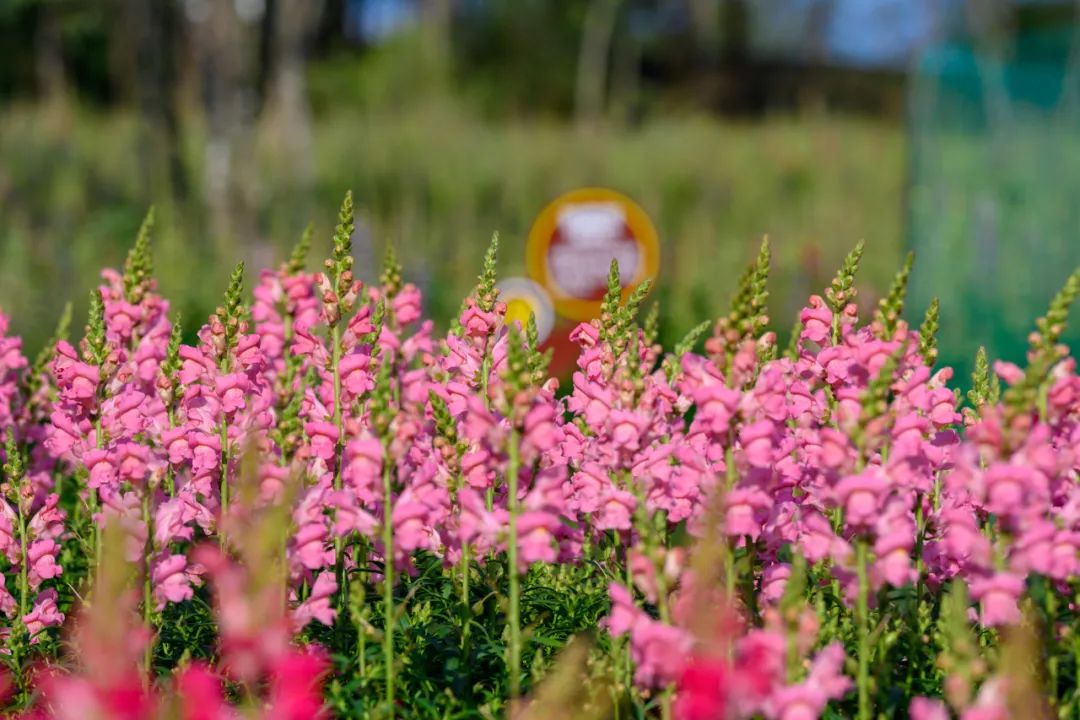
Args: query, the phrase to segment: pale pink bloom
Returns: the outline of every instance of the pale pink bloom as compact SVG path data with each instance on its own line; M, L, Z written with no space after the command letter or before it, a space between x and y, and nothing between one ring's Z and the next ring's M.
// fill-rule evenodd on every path
M18 608L18 604L15 598L7 589L5 585L0 584L0 612L11 619L16 613Z
M912 720L950 720L950 716L945 704L941 701L920 696L912 699L909 708L909 715Z
M168 602L178 603L191 599L193 595L192 581L199 578L191 572L186 556L178 554L173 554L160 557L153 565L151 574L153 589L153 595L158 611L162 610Z
M149 459L149 447L133 442L122 442L116 446L114 454L119 479L140 485L145 481L149 470L147 463Z
M374 388L374 377L370 371L371 359L370 354L356 352L343 357L339 364L339 371L343 388L354 396L358 396Z
M408 283L402 287L392 301L393 312L400 325L408 325L421 318L421 293L414 284Z
M329 461L335 457L339 433L337 427L332 423L323 421L305 422L304 430L309 439L311 452L316 457Z
M576 326L571 332L569 336L569 340L584 349L590 348L596 345L599 339L599 331L591 322L583 322Z
M330 565L334 562L335 552L327 547L329 533L323 523L313 522L301 526L293 538L292 556L305 568L313 571Z
M884 495L890 490L888 480L875 469L869 469L858 475L847 476L836 486L835 493L844 510L844 521L852 527L865 527L874 523L883 508Z
M693 645L693 639L687 632L679 628L665 625L646 616L641 618L634 626L631 633L631 654L636 666L634 678L636 683L647 688L661 687L676 680L680 675Z
M94 490L103 487L110 487L115 484L118 478L117 469L110 451L102 448L95 448L86 451L83 455L83 462L89 473L87 486Z
M295 631L298 631L315 619L324 625L329 626L333 625L337 613L332 604L338 586L332 571L324 571L319 574L312 585L309 596L292 611L292 618Z
M156 545L161 548L167 547L172 542L190 540L193 534L193 529L187 522L187 506L182 498L174 498L161 503L156 509L154 519L154 532Z
M615 447L631 452L637 451L640 447L640 439L648 425L648 418L637 412L618 409L613 409L609 416L611 438Z
M900 587L917 579L917 573L912 566L911 552L914 546L914 533L906 528L900 528L886 535L879 536L873 545L876 559L871 571L877 585L883 582L896 587Z
M617 488L611 487L606 494L598 515L595 519L595 527L599 530L627 530L631 528L633 513L637 504L637 498L630 492Z
M802 326L801 339L816 343L820 345L825 343L831 336L832 326L832 312L825 304L821 297L814 295L809 300L809 305L800 312L800 319Z
M29 524L30 535L41 538L48 537L58 541L66 531L64 524L66 517L65 512L58 507L59 497L55 492L46 496L44 504L36 511ZM0 532L0 547L2 547L2 532ZM0 518L4 514L0 510Z
M395 552L411 552L422 548L428 549L432 532L427 522L428 508L409 494L404 494L394 505L392 513L392 520L394 532L394 546Z
M35 596L32 611L22 618L28 632L31 636L31 643L36 644L39 640L39 633L47 628L60 626L64 621L65 615L58 610L57 603L58 596L55 589L50 588Z
M540 511L526 511L519 516L517 520L518 541L520 550L519 557L519 564L522 569L526 569L529 564L536 562L556 562L558 555L556 544L556 533L560 526L558 518L551 513Z
M231 373L227 375L216 377L214 390L221 404L222 412L230 416L246 407L246 398L250 389L250 383L245 373Z
M27 551L27 561L29 565L29 584L31 589L35 590L46 580L52 579L62 574L62 568L56 562L60 547L51 537L32 541Z
M1001 572L992 575L973 579L970 583L971 597L980 603L980 620L984 626L997 627L1019 623L1021 617L1018 602L1025 589L1024 577L1013 573Z
M724 495L725 515L724 530L727 535L734 537L748 536L755 541L760 535L763 524L768 517L772 504L771 497L758 486L737 488Z
M167 449L169 462L174 465L179 465L192 459L192 449L187 437L188 429L183 427L176 427L163 430L161 434L161 443Z

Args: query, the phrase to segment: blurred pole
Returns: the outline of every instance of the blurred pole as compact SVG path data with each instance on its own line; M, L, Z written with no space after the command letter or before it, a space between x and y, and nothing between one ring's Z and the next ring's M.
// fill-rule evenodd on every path
M687 0L692 23L692 29L697 42L702 58L709 67L716 61L721 42L721 3L728 5L732 4L731 0Z
M1012 115L1005 75L1005 66L1008 42L1013 32L1011 27L1012 9L1008 0L971 0L966 6L968 23L975 47L975 56L991 145L991 150L1003 164L1010 153L1009 140L1013 131Z
M580 128L594 128L603 116L608 78L608 68L611 46L621 0L591 0L585 16L578 62L575 92L575 113Z
M423 49L427 71L434 87L427 90L441 91L446 89L448 83L451 58L451 34L453 13L452 0L421 0L420 13L423 34Z
M1063 126L1067 127L1070 120L1080 114L1080 58L1080 0L1073 0L1071 21L1073 29L1068 52L1066 68L1062 86L1062 96L1058 106L1058 116Z
M139 143L144 185L153 196L148 201L157 202L167 199L182 204L188 196L187 176L181 153L181 132L176 93L177 81L177 57L178 9L173 0L157 0L151 3L140 0L125 0L125 17L129 20L126 36L134 35L134 56L130 65L134 94L141 122Z
M38 14L34 46L35 58L35 70L38 94L48 105L64 105L67 95L67 79L63 56L63 43L58 3L54 2L41 2L37 4Z
M279 159L287 169L290 189L295 195L289 204L302 217L290 218L300 227L313 212L311 196L314 183L312 121L306 82L306 65L314 35L318 28L323 6L322 0L276 0L273 6L274 14L270 44L271 84L265 124L277 141L272 144L283 154Z
M191 26L191 40L200 68L201 90L206 128L206 143L204 151L204 193L210 221L210 229L217 243L222 262L240 257L237 248L250 248L256 237L257 172L254 163L254 127L257 99L255 86L258 30L265 8L264 0L192 0L186 5Z
M752 94L760 92L759 84L761 79L753 75L748 62L749 30L749 10L744 0L723 0L718 12L719 28L717 35L718 51L715 57L722 69L722 77L725 77L721 109L739 111L749 107Z

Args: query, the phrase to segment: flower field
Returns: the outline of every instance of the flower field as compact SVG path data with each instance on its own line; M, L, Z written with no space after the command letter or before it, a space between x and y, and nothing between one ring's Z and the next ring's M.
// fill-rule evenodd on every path
M4 555L2 699L11 715L33 718L673 718L691 720L913 717L917 720L1080 717L1080 485L1080 376L1060 339L1080 278L1074 274L1035 327L1025 368L978 358L969 393L960 395L949 368L936 368L937 303L916 331L901 319L910 258L870 318L857 317L855 278L863 246L851 251L829 287L802 309L790 347L778 348L766 313L769 245L742 276L728 313L664 351L647 285L624 292L614 264L601 316L571 333L581 352L569 387L550 377L534 324L506 324L496 289L496 240L450 332L439 336L391 253L371 287L353 279L351 194L330 243L305 235L287 261L254 277L238 265L217 311L207 321L173 316L153 277L150 215L120 272L104 271L83 332L70 332L68 316L40 356L28 359L0 314L0 437L4 438L0 546ZM326 258L317 273L308 271L308 254Z

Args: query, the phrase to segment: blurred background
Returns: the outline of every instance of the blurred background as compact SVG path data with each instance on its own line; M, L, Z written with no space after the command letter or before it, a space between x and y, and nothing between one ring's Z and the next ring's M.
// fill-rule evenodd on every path
M158 209L155 256L162 291L193 326L212 310L237 259L254 268L276 265L312 220L317 240L311 267L325 254L341 197L351 187L360 210L354 244L359 276L374 278L385 246L392 242L435 317L444 323L473 284L492 231L501 232L501 274L524 274L524 240L535 215L555 196L587 184L611 187L641 203L659 230L662 261L657 291L666 341L724 310L741 269L768 233L775 253L770 315L784 338L807 296L825 286L845 253L860 239L867 241L859 301L870 307L911 248L917 252L908 315L917 325L933 294L942 297L942 358L966 370L980 341L997 357L1020 359L1031 322L1080 258L1080 2L1076 0L76 0L0 0L0 305L33 352L50 334L65 300L74 298L80 327L87 293L103 265L119 266L149 205Z

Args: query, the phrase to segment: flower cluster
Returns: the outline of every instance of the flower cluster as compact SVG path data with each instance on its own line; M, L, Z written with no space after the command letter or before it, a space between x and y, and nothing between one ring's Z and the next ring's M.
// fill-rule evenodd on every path
M667 353L656 342L656 323L638 319L650 287L625 292L614 263L600 316L570 333L580 352L568 387L549 377L535 323L508 323L496 287L496 241L453 326L442 336L422 313L422 298L389 252L379 281L366 286L352 274L352 196L346 197L321 271L305 270L311 231L282 266L261 272L248 304L242 264L233 272L221 305L187 341L152 279L149 218L121 273L106 271L92 295L84 338L74 346L62 332L42 360L29 364L0 315L0 432L6 443L0 514L0 550L8 560L0 596L6 653L20 709L65 718L84 699L105 716L231 717L222 682L273 717L311 717L321 706L317 680L332 654L339 670L326 697L340 712L413 710L405 677L420 661L400 654L433 647L506 678L489 684L499 703L522 694L569 632L593 627L563 623L547 634L544 593L596 592L605 629L592 670L609 676L620 701L665 718L810 718L826 714L990 717L1022 681L999 656L999 630L1041 622L1050 656L1045 691L1059 709L1080 707L1072 625L1080 570L1080 495L1077 490L1080 378L1059 339L1080 279L1071 279L1033 335L1026 368L980 359L966 404L950 386L952 370L936 367L937 303L917 330L901 319L910 258L868 323L858 319L854 278L863 248L854 249L823 296L812 296L784 354L765 314L770 257L767 244L742 278L730 309L702 344L706 323ZM76 661L101 672L69 672L60 660L55 628L79 615ZM193 642L177 653L177 623L208 623L212 603L217 643ZM451 620L433 624L436 603ZM110 580L118 563L131 572Z

